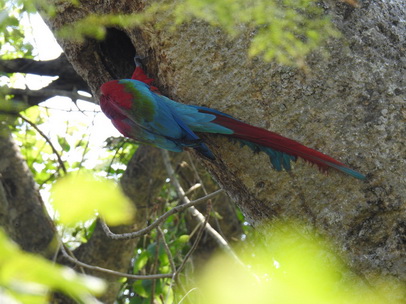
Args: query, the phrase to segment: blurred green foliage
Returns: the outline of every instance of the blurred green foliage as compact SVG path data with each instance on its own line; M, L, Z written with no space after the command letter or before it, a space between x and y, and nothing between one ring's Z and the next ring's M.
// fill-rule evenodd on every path
M80 21L61 29L58 34L67 39L83 40L84 37L88 36L99 39L104 37L106 27L110 26L131 27L147 22L158 27L167 26L175 30L178 25L198 19L220 28L229 34L231 39L247 33L252 37L249 53L252 56L260 56L267 61L275 60L280 63L287 65L304 66L306 56L311 52L316 50L325 55L322 47L330 38L339 36L339 32L334 26L318 1L312 0L255 0L251 1L241 0L181 0L179 1L166 1L154 2L141 13L126 15L89 15Z
M275 60L281 64L292 65L303 65L306 56L312 51L318 50L328 39L340 35L318 2L313 0L256 0L252 1L238 0L222 0L218 1L212 0L182 0L173 8L175 24L179 24L198 18L225 30L233 37L248 32L252 37L249 53L252 56L261 56L267 61Z
M67 267L62 267L43 258L20 250L17 245L10 241L2 230L0 232L0 303L25 303L36 304L49 303L51 292L62 292L76 300L79 303L96 303L95 298L91 295L99 295L104 291L105 286L102 280L88 276L80 275L76 273L71 269Z
M0 0L0 58L5 59L22 58L20 57L31 58L33 47L24 40L25 32L29 29L24 29L20 22L21 17L26 11L25 7L20 1L14 1Z
M384 304L389 303L398 304L403 303L402 294L402 289L393 288L396 283L388 279L378 288L372 287L346 267L332 251L333 246L322 239L308 227L296 222L280 221L260 232L257 239L251 239L249 250L245 247L238 253L247 266L243 267L227 255L221 254L209 262L202 275L198 279L199 292L190 294L183 303L220 304L230 303L237 304L250 303L299 304Z
M108 180L104 178L97 178L90 173L76 172L68 175L57 181L53 186L51 190L51 198L54 209L58 212L57 221L62 224L68 226L75 226L80 222L85 222L94 218L98 215L109 225L115 226L123 224L130 224L133 219L135 211L133 206L127 198L112 180Z
M91 37L99 40L104 38L106 33L106 27L112 27L117 26L125 28L132 27L136 26L141 24L143 20L147 20L142 16L137 14L129 15L116 15L112 14L108 15L104 15L90 14L83 19L68 26L63 27L59 30L57 34L61 37L72 40L83 41L85 37Z

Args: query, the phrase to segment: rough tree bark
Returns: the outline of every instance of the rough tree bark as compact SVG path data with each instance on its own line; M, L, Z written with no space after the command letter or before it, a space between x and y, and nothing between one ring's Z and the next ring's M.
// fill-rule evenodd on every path
M112 79L131 75L134 46L140 56L148 56L148 72L158 80L159 88L169 96L181 102L210 106L226 112L255 125L269 129L325 152L367 175L368 179L362 182L335 172L325 176L312 167L298 161L292 174L273 172L265 155L253 155L250 150L229 142L221 137L211 136L206 139L217 158L213 163L203 160L206 166L242 210L253 225L259 225L265 220L276 218L297 218L313 224L336 244L339 251L346 254L353 269L370 280L380 275L395 276L403 285L406 280L405 249L405 192L406 149L404 143L406 110L405 105L405 24L403 20L406 10L400 1L365 0L356 9L339 2L325 0L326 9L342 33L342 37L331 41L326 47L332 55L327 59L313 53L308 59L309 72L262 62L259 58L248 58L246 54L251 32L247 29L246 35L230 40L218 29L198 21L180 27L174 32L155 28L149 24L136 29L111 29L110 34L102 44L88 38L82 43L59 39L61 45L76 70L85 80L96 97L101 83ZM90 13L132 13L143 9L143 1L123 0L114 2L101 1L82 1L80 6L65 4L58 6L58 15L47 21L54 33L63 26L78 20Z
M10 132L6 126L0 123L0 221L0 225L11 238L21 246L24 250L40 254L50 258L54 255L57 247L57 243L55 237L55 227L45 211L45 207L27 164L20 154L17 146L12 139Z

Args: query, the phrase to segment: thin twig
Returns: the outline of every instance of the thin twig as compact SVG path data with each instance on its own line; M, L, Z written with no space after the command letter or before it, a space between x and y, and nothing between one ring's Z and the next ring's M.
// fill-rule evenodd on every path
M167 302L168 304L169 302L169 298L170 292L172 289L173 284L174 280L173 280L175 275L177 271L172 254L168 245L165 239L165 235L160 226L158 226L157 229L158 232L161 237L162 240L164 245L164 248L168 257L171 268L173 275L171 282L169 286L168 291L166 298L166 302L165 300L164 302L162 298L163 303Z
M33 127L45 140L50 146L53 152L56 156L59 164L64 173L66 174L67 172L66 168L58 152L48 137L40 130L36 124L32 122L28 119L20 114L16 115Z
M88 148L90 144L90 140L89 140L91 135L89 133L89 135L84 148L83 151L81 159L78 165L79 168L81 168L83 163L85 160L85 158ZM83 140L83 137L86 135L83 135L83 136L80 140L77 146L80 146ZM87 130L89 129L88 127Z
M185 193L185 195L188 195L194 191L202 187L202 184L198 183L195 184L188 189ZM173 198L168 202L171 203L175 201L179 201L178 197L174 197L176 198ZM204 194L207 195L207 194L206 190Z
M120 234L116 234L112 232L106 224L102 220L101 222L103 229L107 236L111 238L116 240L129 239L136 238L146 234L158 226L169 217L174 214L181 212L191 207L199 204L204 202L209 199L217 195L224 190L220 189L203 197L190 202L186 204L179 205L175 207L168 211L158 218L150 225L140 230L133 232Z
M187 195L196 190L202 187L202 184L200 183L196 183L196 184L190 187L185 193L185 195ZM205 194L207 195L207 193L205 190Z
M207 191L205 186L204 185L202 178L201 178L195 165L192 157L190 152L188 151L187 153L189 161L190 164L199 182L202 186L202 188L205 194L207 194Z
M171 182L175 188L176 191L180 200L185 204L187 204L189 199L186 197L185 192L181 186L177 178L176 178L174 170L170 162L169 153L165 150L161 150L161 154L163 159L166 170L169 176Z
M110 175L110 171L112 168L113 163L115 160L117 155L120 151L124 145L125 143L125 141L123 141L121 142L119 147L115 149L115 152L112 158L106 171L107 171L107 174Z
M185 203L181 206L187 205L190 201L186 195L178 180L175 175L175 173L170 163L169 155L166 150L162 150L162 154L164 163L168 174L174 187L178 194L180 200L181 200ZM218 243L219 247L232 256L239 264L244 265L229 245L227 241L208 223L205 226L206 231L212 236L214 240ZM187 210L192 214L192 216L196 217L199 222L203 222L205 218L196 208L192 207Z
M197 290L199 289L195 287L195 288L190 289L181 299L178 303L179 304L181 304L186 298L190 293L196 290Z
M159 259L159 254L160 240L161 236L158 232L156 239L155 256L155 258L154 263L153 263L151 271L152 274L155 274L158 267ZM156 281L154 279L152 282L150 297L151 295L150 302L152 304L154 304L155 300L156 285ZM160 226L156 227L159 228L159 227Z
M191 154L188 150L187 156L188 154L189 161L192 168L198 180L202 186L202 188L204 192L204 194L207 194L207 190L199 173L195 165L192 156L191 158ZM218 220L218 217L214 215L213 220L214 220L216 225L217 231L224 239L226 239L224 234L221 228L221 226ZM214 208L213 208L214 210L212 211L216 212Z
M209 216L206 216L204 222L198 224L201 225L201 229L199 231L197 237L196 235L196 239L191 248L184 258L181 264L178 268L176 272L173 276L173 281L175 281L177 277L182 271L185 266L187 261L196 249L200 241L206 226L208 223Z
M207 224L206 227L206 232L208 232L215 240L220 246L223 249L238 259L234 252L231 248L226 240L209 224ZM190 207L189 211L193 217L194 216L197 220L201 222L204 221L204 216L199 210L194 207Z
M182 271L190 257L196 249L201 239L206 226L208 224L209 214L208 214L204 221L205 222L199 222L197 226L197 227L201 226L196 237L195 241L192 246L191 248L184 258L181 264L178 268L173 274L173 276L169 287L169 291L174 289L173 287L175 283L177 278ZM167 298L167 300L169 295L168 293Z
M66 251L65 247L63 245L61 248L64 257L66 258L71 262L79 266L95 271L101 272L120 277L124 277L137 280L154 279L169 278L173 277L173 273L167 274L163 274L141 275L134 275L116 271L96 266L93 266L82 262L78 260L74 257L71 257Z
M59 243L58 254L60 249L60 252L61 250L64 256L65 254L71 258L76 259L76 258L71 250L64 245L60 236L58 234L58 239ZM83 269L85 268L78 264L77 265L79 269L82 274L86 274L85 270ZM63 234L64 234L63 230L62 233Z
M158 225L157 230L160 235L163 242L164 248L168 257L171 268L174 273L176 272L176 268L172 254L168 245L165 239L165 235L160 226L159 227Z

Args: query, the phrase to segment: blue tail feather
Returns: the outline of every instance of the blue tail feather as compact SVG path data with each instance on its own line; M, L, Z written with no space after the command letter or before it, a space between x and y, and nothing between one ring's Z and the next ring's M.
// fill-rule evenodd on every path
M243 140L239 140L240 143L247 146L252 150L257 153L262 151L268 155L270 159L270 161L274 169L278 171L282 171L284 168L287 172L291 170L291 161L295 162L297 159L297 157L292 155L287 154L280 151L275 150L271 148L262 146L248 141Z
M337 165L326 161L325 163L330 166L342 172L352 176L356 178L361 180L365 180L366 178L366 176L356 171L351 169L351 168L340 166Z

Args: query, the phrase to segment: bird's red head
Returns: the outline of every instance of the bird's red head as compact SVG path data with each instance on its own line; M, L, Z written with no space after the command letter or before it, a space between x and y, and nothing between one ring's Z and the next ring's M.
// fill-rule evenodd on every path
M105 115L111 119L122 119L126 117L119 109L121 108L130 109L132 105L132 100L133 96L125 90L125 85L119 82L119 80L115 80L104 83L101 87L100 106Z
M127 122L127 116L125 110L131 106L131 95L125 92L125 88L124 85L119 83L119 80L114 80L104 83L101 87L100 106L103 112L112 122L115 127L125 136L130 137L131 126Z

